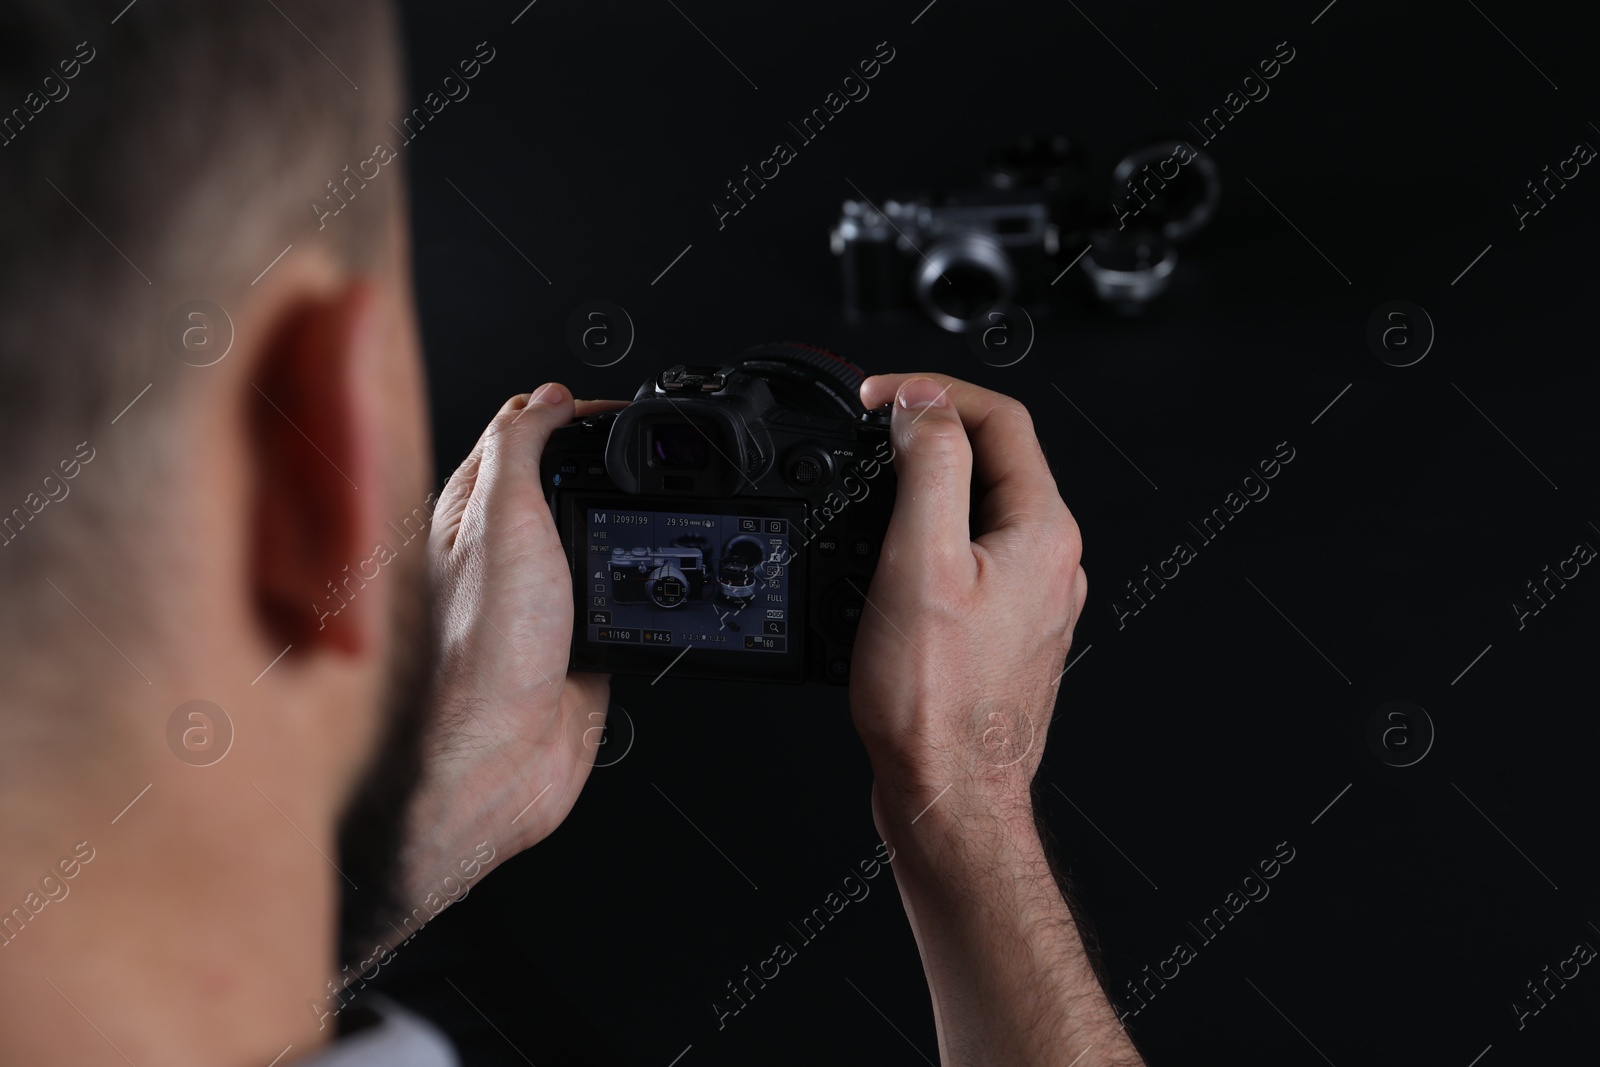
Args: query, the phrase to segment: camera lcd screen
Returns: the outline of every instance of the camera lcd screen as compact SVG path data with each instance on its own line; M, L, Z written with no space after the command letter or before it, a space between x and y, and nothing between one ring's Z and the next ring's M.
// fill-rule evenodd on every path
M686 421L674 423L659 423L651 427L651 461L654 466L677 470L705 470L710 463L711 443L703 430L695 424Z
M761 655L791 651L792 571L790 519L772 516L772 507L753 507L768 514L720 514L587 504L581 509L587 542L583 610L586 639L593 646L690 647Z

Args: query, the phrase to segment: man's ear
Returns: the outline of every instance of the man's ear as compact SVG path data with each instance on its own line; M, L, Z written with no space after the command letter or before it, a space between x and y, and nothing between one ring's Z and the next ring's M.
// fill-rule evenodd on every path
M354 656L369 652L379 639L382 597L362 593L373 568L363 565L376 539L384 487L378 483L376 458L383 439L374 391L363 373L373 332L374 292L370 282L353 281L334 291L298 297L281 311L253 368L247 401L250 414L249 460L254 484L251 561L253 589L261 621L277 641L307 653L319 647Z

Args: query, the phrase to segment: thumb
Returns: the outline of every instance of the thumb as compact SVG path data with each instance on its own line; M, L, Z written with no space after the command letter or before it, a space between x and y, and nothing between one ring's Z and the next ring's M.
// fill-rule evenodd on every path
M547 383L531 394L520 394L507 401L487 426L471 453L447 482L436 508L434 550L449 554L462 527L489 525L491 517L486 513L506 505L514 510L529 507L543 499L538 470L541 454L554 429L572 420L575 408L570 392L559 383Z
M571 393L562 384L551 382L541 386L532 393L517 397L507 403L492 421L486 435L478 478L479 485L486 485L491 495L498 496L525 486L542 497L542 488L539 483L539 469L542 452L554 429L573 420L575 408Z
M973 453L959 416L942 387L932 379L920 377L906 380L897 393L891 418L891 434L895 452L896 501L884 545L885 556L892 561L910 557L927 573L940 579L969 578L975 567L968 526Z

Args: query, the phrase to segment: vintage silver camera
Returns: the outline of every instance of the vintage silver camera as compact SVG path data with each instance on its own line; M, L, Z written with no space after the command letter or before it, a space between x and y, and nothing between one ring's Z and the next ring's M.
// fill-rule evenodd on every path
M1095 301L1119 314L1138 314L1165 292L1177 260L1175 247L1209 225L1221 194L1218 173L1212 157L1178 138L1150 141L1123 156L1111 171L1109 195L1095 195L1086 153L1076 141L1062 135L1024 137L987 155L980 190L950 194L918 193L874 201L846 200L830 237L830 248L841 260L845 316L855 324L919 308L944 330L965 334L986 325L993 310L1016 305L1035 315L1049 310L1049 297L1068 288L1055 284L1077 263Z
M867 201L844 201L839 223L831 235L831 249L843 259L847 313L856 321L884 312L920 306L938 325L952 332L967 332L991 308L1004 303L1028 304L1041 298L1045 263L1060 251L1060 233L1043 196L1031 191L989 190L966 195L884 202L881 211Z
M610 560L611 596L619 604L650 603L662 608L672 608L700 600L706 586L706 569L703 551L698 547L674 546L669 548L613 547Z

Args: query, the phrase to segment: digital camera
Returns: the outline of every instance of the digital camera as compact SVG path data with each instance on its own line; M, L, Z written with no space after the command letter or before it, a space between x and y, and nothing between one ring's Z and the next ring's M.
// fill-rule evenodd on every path
M582 418L555 431L541 458L541 479L571 568L575 605L571 666L581 670L690 677L845 683L849 679L851 651L895 495L888 408L869 412L858 401L864 371L831 352L804 344L761 345L720 366L675 365L642 385L628 408Z

